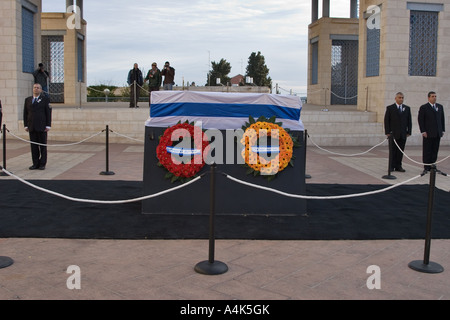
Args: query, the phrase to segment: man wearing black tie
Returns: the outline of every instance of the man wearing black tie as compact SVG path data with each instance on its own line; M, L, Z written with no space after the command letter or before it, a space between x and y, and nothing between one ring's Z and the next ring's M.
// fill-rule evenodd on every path
M33 170L37 169L44 170L47 162L47 133L51 127L51 109L49 103L49 99L46 94L42 94L42 88L40 84L37 83L33 85L33 95L25 99L23 117L25 130L29 133L31 144L31 150L33 165L28 169Z
M445 131L445 120L443 106L440 104L436 103L437 97L436 93L431 90L428 94L428 102L420 107L418 115L418 121L421 133L423 137L423 154L422 158L424 165L424 173L430 171L431 167L437 160L438 153L440 144L440 140Z
M404 93L398 92L395 97L395 103L386 107L386 110L384 119L385 133L389 139L391 135L395 141L391 147L390 161L391 171L405 172L402 166L403 152L405 148L407 137L411 136L412 128L412 121L410 107L403 104L404 98Z

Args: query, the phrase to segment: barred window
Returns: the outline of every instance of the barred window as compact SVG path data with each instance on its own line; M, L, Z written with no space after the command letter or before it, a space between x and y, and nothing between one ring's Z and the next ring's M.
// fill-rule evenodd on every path
M22 6L22 71L28 73L33 73L34 69L35 57L34 46L34 13Z
M318 42L316 42L311 44L312 52L312 63L311 80L311 84L317 84L318 82Z
M379 71L380 49L380 28L367 28L367 37L366 60L366 77L379 76Z
M409 76L436 76L437 51L438 31L438 12L424 11L420 11L410 10L410 30L409 53Z

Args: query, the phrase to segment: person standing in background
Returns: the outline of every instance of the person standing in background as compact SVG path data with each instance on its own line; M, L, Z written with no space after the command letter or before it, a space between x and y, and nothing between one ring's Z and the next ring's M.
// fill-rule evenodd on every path
M141 71L138 67L138 63L134 63L134 68L129 71L127 79L127 82L130 87L130 103L129 107L132 108L139 108L138 103L140 95L140 91L141 87L143 84L143 76Z
M149 70L144 82L149 81L149 104L151 104L151 92L154 91L159 91L161 85L162 79L161 72L157 67L156 61L152 63L152 68Z
M175 69L172 67L170 65L169 61L166 61L163 70L161 71L161 75L165 77L164 78L163 84L164 90L171 90L173 89L175 73Z
M43 63L39 63L38 68L33 72L34 82L34 83L38 83L41 85L43 93L47 94L49 93L48 88L48 82L50 77L48 72L44 69L44 67Z
M47 133L51 127L51 109L49 103L49 99L47 95L42 93L43 91L40 83L33 84L33 95L25 99L23 114L23 118L25 131L29 132L29 135L31 143L31 152L33 165L28 169L33 170L44 170L47 162Z
M432 164L434 164L437 160L441 137L442 137L445 131L445 119L443 105L436 103L437 95L433 90L428 93L428 102L419 108L418 117L419 128L423 138L423 143L422 158L424 165L424 169L423 173L429 172Z

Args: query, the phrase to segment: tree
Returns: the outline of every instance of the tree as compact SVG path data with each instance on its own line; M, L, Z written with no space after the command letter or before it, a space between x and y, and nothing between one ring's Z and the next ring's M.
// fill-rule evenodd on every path
M246 77L253 77L253 83L258 86L265 86L272 87L272 81L270 77L268 77L269 69L266 65L264 56L258 51L258 53L252 52L248 60L248 64L246 70Z
M215 61L211 62L211 64L212 70L209 71L207 77L207 81L206 86L212 86L216 85L216 79L220 77L220 83L224 85L227 85L231 78L227 76L229 74L231 70L231 66L229 62L222 58L218 63L214 62Z

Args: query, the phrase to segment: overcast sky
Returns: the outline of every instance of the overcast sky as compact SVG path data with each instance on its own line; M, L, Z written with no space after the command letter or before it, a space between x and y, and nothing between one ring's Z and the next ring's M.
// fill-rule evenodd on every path
M274 88L277 83L283 93L293 92L305 96L307 80L307 42L308 26L311 21L311 0L229 0L225 1L219 0L111 0L107 1L93 0L84 0L84 18L87 22L87 85L107 84L120 86L125 85L128 72L136 61L143 72L147 72L153 62L157 62L159 68L168 60L176 70L175 83L179 85L195 82L197 86L205 84L211 60L217 62L222 58L231 64L230 77L240 74L245 75L248 59L252 52L260 52L264 56ZM334 17L349 17L349 0L331 0L330 15ZM65 12L65 0L42 0L43 12Z

